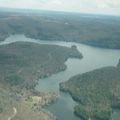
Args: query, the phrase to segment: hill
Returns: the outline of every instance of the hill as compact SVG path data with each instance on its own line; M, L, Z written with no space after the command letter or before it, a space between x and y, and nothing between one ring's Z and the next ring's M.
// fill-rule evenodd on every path
M112 112L114 108L120 108L120 61L117 67L107 67L95 70L79 75L72 77L68 82L62 83L60 84L60 88L62 91L69 92L72 96L78 103L74 110L76 114L85 120L91 119L94 120L110 120Z
M14 34L23 34L28 37L36 39L46 40L69 41L75 42L82 43L99 47L104 47L109 48L120 49L120 18L118 17L114 17L96 16L88 15L70 14L66 14L68 13L62 14L55 14L51 13L41 14L43 13L37 14L33 13L29 14L25 13L12 13L0 12L0 40L2 41L6 39L9 35Z
M37 80L42 77L46 77L49 76L54 73L59 72L66 69L66 65L64 63L69 57L82 58L82 54L77 51L77 48L73 46L71 48L54 45L41 45L33 43L23 42L16 42L18 43L13 43L6 45L1 45L0 48L0 119L3 120L10 120L11 117L16 120L27 120L25 119L34 120L56 120L56 119L51 113L44 111L43 112L42 106L52 102L56 99L57 95L53 93L46 93L48 94L37 92L34 88L37 83Z

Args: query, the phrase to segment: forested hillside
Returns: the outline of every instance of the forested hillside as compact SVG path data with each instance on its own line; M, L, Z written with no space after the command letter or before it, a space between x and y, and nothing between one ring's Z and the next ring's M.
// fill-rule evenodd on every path
M86 120L91 119L106 120L110 120L112 112L114 108L120 108L120 62L117 67L107 67L99 69L89 72L79 75L72 77L68 82L62 83L60 84L60 88L62 91L69 92L75 100L79 103L75 108L74 110L77 115Z
M0 40L2 41L10 35L13 34L23 34L27 36L27 37L44 40L71 41L100 47L113 48L118 49L116 48L120 48L120 19L119 17L115 17L95 16L89 15L69 14L65 13L63 14L59 14L57 15L52 13L40 14L31 14L10 13L0 13Z

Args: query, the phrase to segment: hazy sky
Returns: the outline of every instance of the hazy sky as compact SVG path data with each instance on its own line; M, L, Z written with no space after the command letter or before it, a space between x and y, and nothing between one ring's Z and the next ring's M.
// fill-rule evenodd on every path
M89 13L96 13L105 14L120 15L120 0L0 0L0 7L5 7L20 8L24 8L41 9L49 10L66 11L80 12Z

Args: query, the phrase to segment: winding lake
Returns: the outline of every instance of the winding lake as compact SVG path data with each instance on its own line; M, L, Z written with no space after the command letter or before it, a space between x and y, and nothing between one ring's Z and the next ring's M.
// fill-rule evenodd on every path
M74 108L74 107L77 103L74 101L73 100L70 95L59 91L59 83L65 81L66 81L71 77L75 75L83 73L99 68L107 66L116 66L120 57L120 50L111 49L99 48L85 45L77 43L70 42L48 41L37 40L29 38L27 38L23 35L11 35L10 37L5 40L5 41L0 43L0 45L8 44L14 42L21 41L28 42L32 42L40 44L48 44L65 46L69 47L72 45L76 45L78 49L83 55L83 59L69 59L64 63L67 65L67 69L65 71L61 72L60 72L49 77L48 78L40 79L37 86L36 87L37 90L45 92L52 91L58 92L60 95L60 97L57 102L46 107L46 108L61 120L80 120L80 118L76 117L73 112ZM120 111L116 110L115 110L112 116L112 120L120 120Z

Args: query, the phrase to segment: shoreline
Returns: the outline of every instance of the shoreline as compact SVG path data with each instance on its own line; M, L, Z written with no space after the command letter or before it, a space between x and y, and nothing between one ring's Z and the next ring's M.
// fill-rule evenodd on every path
M81 44L93 47L98 48L110 49L111 51L111 49L116 50L120 50L120 47L112 47L100 45L98 44L97 46L95 43L95 45L91 43L84 41L86 42L82 41L79 41L81 42L72 40L71 41L59 40L43 39L41 40L43 41L53 41L51 42L55 41L54 42L58 41L65 42L74 42L78 44ZM38 40L38 41L42 39L36 37L34 36L35 37L31 36L27 35L29 34L25 34L13 33L15 34L6 35L6 36L1 39L3 40L0 40L0 42L4 42L6 39L10 37L10 35L23 35L27 38Z

